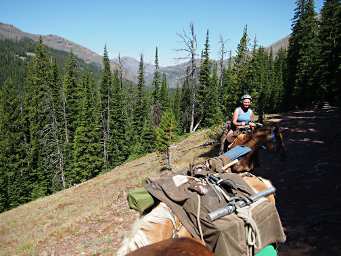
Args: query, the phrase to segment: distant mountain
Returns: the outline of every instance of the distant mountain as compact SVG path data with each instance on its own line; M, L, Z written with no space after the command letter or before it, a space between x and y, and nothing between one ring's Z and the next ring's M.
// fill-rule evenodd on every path
M290 36L289 35L279 40L267 47L265 48L269 50L272 48L273 54L276 55L276 54L281 48L283 49L287 49L289 45L289 38Z
M0 39L20 40L24 38L29 38L37 42L41 36L45 45L53 49L68 52L72 51L75 55L86 63L90 64L91 63L101 67L102 65L102 56L78 44L56 35L40 35L24 32L14 26L0 22ZM182 63L180 64L171 66L161 67L160 71L166 74L168 83L170 88L174 88L179 84L180 86L183 79L187 63ZM124 78L137 83L137 76L139 61L131 57L122 57L121 62L124 69ZM274 55L277 53L280 48L287 48L289 36L286 37L265 48L268 49L272 48ZM148 63L144 63L145 67L145 78L147 86L151 86L152 78L153 80L154 65ZM113 69L117 68L118 60L113 58L111 61Z
M32 34L24 32L12 25L0 23L0 39L20 40L24 38L29 38L34 41L38 41L40 36L41 36L45 45L53 49L69 52L72 51L78 57L88 64L93 63L97 65L101 65L102 57L98 54L80 45L70 41L62 37L55 35L40 35Z
M126 57L121 57L121 63L123 67L124 71L123 72L123 76L129 80L130 80L136 83L137 81L138 72L139 66L139 61L134 58L124 56ZM154 70L155 69L153 65L148 63L144 63L144 66L145 76L149 76L153 74ZM116 58L111 60L111 61L114 65L118 65L118 59ZM146 85L148 86L151 81L146 79Z
M187 63L180 63L182 64L172 65L173 66L160 67L160 72L166 74L168 83L171 88L175 88L183 78ZM121 63L124 69L124 77L128 77L132 81L137 82L137 76L139 65L139 61L134 58L130 57L121 57ZM154 65L148 63L144 63L145 78L145 82L147 86L151 86L154 74L155 69ZM110 61L118 66L118 59L116 58Z

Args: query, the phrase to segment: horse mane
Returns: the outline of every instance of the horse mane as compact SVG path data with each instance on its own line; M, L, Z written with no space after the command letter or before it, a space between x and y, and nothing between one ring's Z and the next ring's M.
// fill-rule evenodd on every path
M159 224L163 224L168 221L175 225L175 220L168 206L161 202L158 206L154 208L151 212L141 218L137 219L134 223L131 231L124 239L121 246L117 252L117 256L123 256L130 252L139 248L150 244L151 242L147 235L148 231L152 231L155 230L155 225Z

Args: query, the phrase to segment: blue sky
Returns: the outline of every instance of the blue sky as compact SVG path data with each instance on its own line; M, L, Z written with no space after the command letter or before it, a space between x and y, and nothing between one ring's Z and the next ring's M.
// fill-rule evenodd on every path
M130 56L138 59L141 52L147 62L153 62L155 47L159 47L160 65L176 64L180 61L174 58L182 56L174 50L183 46L177 34L184 30L188 31L190 22L194 23L200 49L203 45L206 29L210 30L211 58L218 58L219 40L220 34L226 41L226 47L234 53L244 27L247 23L250 37L256 36L259 43L266 46L282 38L290 33L291 21L295 4L295 0L212 0L208 1L192 0L171 0L167 1L139 0L58 0L32 0L28 1L16 0L0 0L0 7L1 13L0 22L13 24L23 31L38 34L57 34L101 54L106 43L111 57L115 57L119 53L123 56ZM322 0L315 0L316 11L321 10Z

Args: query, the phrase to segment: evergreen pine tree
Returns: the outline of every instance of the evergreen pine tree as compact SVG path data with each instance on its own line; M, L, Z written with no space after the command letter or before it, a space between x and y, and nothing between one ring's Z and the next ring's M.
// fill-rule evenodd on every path
M221 113L223 113L225 112L224 93L224 77L226 72L225 63L225 54L227 53L225 49L225 44L224 40L222 36L220 36L220 41L219 39L220 47L220 51L219 70L219 97L220 109Z
M261 53L258 49L256 37L255 36L252 50L252 54L249 62L247 75L248 93L253 96L253 106L257 106L259 95L262 85L260 82L260 79L262 63Z
M209 49L209 31L207 30L205 43L204 48L202 55L202 57L199 74L199 85L197 93L197 105L198 103L197 111L199 116L202 121L204 126L208 125L205 119L206 117L206 111L208 107L207 103L208 95L210 92L210 70Z
M74 133L78 125L77 122L77 117L80 111L79 108L80 96L81 92L80 91L81 89L79 85L79 74L78 65L75 57L73 53L71 52L67 61L65 69L64 80L64 92L66 104L66 114L68 134L69 138L67 139L72 142L74 135Z
M247 32L247 26L245 26L243 32L243 34L237 47L237 51L236 56L234 60L233 71L234 80L236 84L235 85L234 91L231 91L231 93L236 95L238 99L239 99L241 95L248 92L250 88L248 84L247 83L247 77L249 61L249 53L248 46L249 40ZM236 101L235 104L237 103Z
M285 89L285 98L287 98L288 102L287 108L293 106L295 101L293 94L296 79L297 75L298 65L298 60L300 52L300 46L299 42L301 41L302 20L301 19L302 15L303 17L305 0L296 0L296 6L291 28L292 32L289 38L288 55L288 83Z
M316 97L317 85L313 78L317 68L316 61L318 55L317 40L317 26L316 13L315 15L313 0L298 0L296 3L297 6L295 11L292 28L292 33L289 40L288 57L288 85L286 89L286 95L289 102L289 106L299 105L302 106L310 104Z
M285 49L280 49L278 52L274 62L274 91L273 95L274 99L273 112L278 112L282 110L283 109L284 101L284 89L286 85L287 71L287 61L286 57L287 53Z
M176 132L177 126L174 115L171 111L167 110L162 116L160 124L160 127L156 129L156 147L160 152L165 153L166 158L167 160L166 167L171 170L169 147L176 137Z
M147 153L153 152L155 149L155 141L156 139L155 130L154 128L150 117L147 117L145 120L143 128L141 137L142 141L141 143L142 145L143 151Z
M53 99L51 93L51 64L47 53L41 39L37 47L35 56L29 66L29 69L27 81L27 90L25 107L28 109L28 118L30 134L30 175L30 179L32 183L31 197L34 199L48 194L52 192L52 181L55 174L55 167L53 163L53 156L58 149L54 141L56 132L55 115L53 105Z
M235 105L238 100L237 85L236 78L233 72L232 65L232 63L231 50L228 63L228 66L225 72L223 83L223 111L225 115L229 118L231 117L236 105Z
M161 75L159 67L158 52L158 47L156 47L155 54L155 59L154 63L155 67L154 75L152 83L153 87L152 100L152 118L154 126L159 126L161 115Z
M100 87L101 103L101 110L102 132L103 150L104 166L107 170L109 166L108 142L110 137L110 116L112 97L112 76L110 66L110 62L106 46L105 46L104 50L103 59L103 66L101 83Z
M113 75L112 86L113 86L112 91L113 89L112 98L112 104L110 115L110 126L111 132L110 137L108 143L109 155L109 159L112 166L116 166L120 164L126 160L128 156L128 142L126 139L126 134L127 118L126 113L124 107L124 97L121 86L121 82L119 78L119 75L116 71Z
M325 0L321 12L321 16L319 30L319 56L318 63L319 69L317 73L321 87L321 93L333 104L341 101L341 92L340 88L341 80L341 70L340 66L341 60L341 4L339 0Z
M167 79L165 74L163 74L162 81L161 89L160 94L160 99L161 109L163 113L169 109L169 103L168 88Z
M268 113L273 111L273 107L274 107L276 103L275 101L276 87L275 81L274 62L272 47L267 57L267 66L266 70L267 76L267 89L266 94L265 96L267 100L266 111Z
M29 179L30 177L29 161L27 153L28 149L27 136L27 129L25 126L25 121L23 109L23 100L20 91L23 88L18 88L12 80L8 78L0 89L0 164L0 212L17 206L30 200L30 187L31 183Z
M178 125L178 132L181 132L182 128L181 130L181 92L179 86L177 85L175 93L172 99L172 110L174 114L175 119Z
M154 89L153 90L153 104L155 105L159 103L160 101L160 94L161 76L159 67L158 52L158 47L156 47L155 54L155 59L154 63L155 67L154 75L152 84Z
M182 87L181 96L181 101L180 105L181 111L181 123L182 131L185 132L190 132L189 128L190 126L191 120L192 100L191 102L192 93L190 83L189 68L188 70L187 68L186 73L187 74Z
M137 90L136 94L134 110L133 115L133 125L134 137L133 142L134 148L133 146L132 153L135 154L139 154L143 153L143 147L141 141L141 137L143 128L145 121L146 112L145 99L145 92L144 85L145 87L144 72L144 68L143 57L141 53L139 68L138 73L138 79Z
M218 124L223 118L223 116L221 112L219 100L219 81L217 71L217 65L214 65L212 75L210 78L210 83L209 87L210 89L208 92L207 99L206 120L205 122L209 127Z
M81 86L79 80L79 70L77 62L74 55L71 51L65 65L64 77L63 82L63 112L64 134L65 134L63 152L64 152L64 156L65 174L68 186L72 185L73 181L72 173L73 159L72 153L73 149L73 144L75 132L79 125L78 121L78 117L80 114L80 104L82 95Z
M76 128L73 146L73 167L70 176L72 183L78 183L83 182L97 175L101 172L103 165L102 149L100 142L100 118L98 114L99 112L98 107L93 100L92 91L94 87L94 82L90 75L87 71L83 76L82 81L82 89L80 97L80 105L79 109L80 111L77 117L78 128Z
M318 27L316 15L314 8L314 0L306 0L304 11L302 18L303 26L301 45L301 53L298 62L299 67L298 74L296 82L296 86L294 92L300 99L304 105L311 105L311 103L317 99L318 95L316 95L319 86L315 80L314 81L315 76L314 76L317 69L318 45Z

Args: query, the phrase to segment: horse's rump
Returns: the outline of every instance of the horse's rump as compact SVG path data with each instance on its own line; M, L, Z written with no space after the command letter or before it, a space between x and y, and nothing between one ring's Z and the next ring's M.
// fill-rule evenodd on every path
M128 254L128 256L179 256L177 255L186 256L213 256L213 253L207 248L196 240L189 238L179 238L175 239L169 239L152 244L141 248Z

